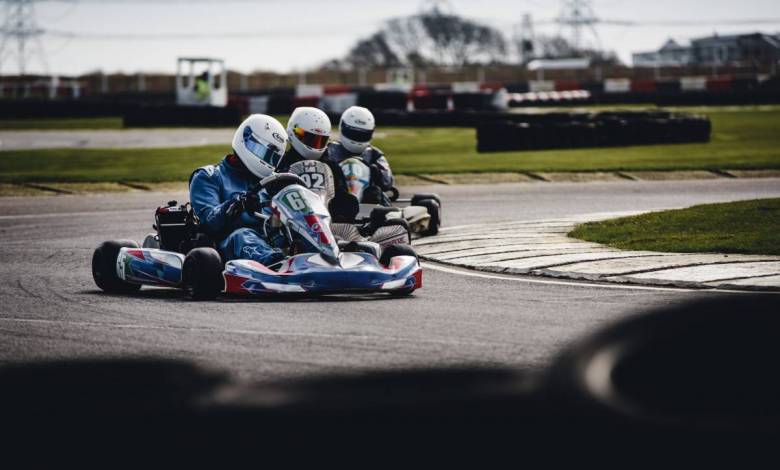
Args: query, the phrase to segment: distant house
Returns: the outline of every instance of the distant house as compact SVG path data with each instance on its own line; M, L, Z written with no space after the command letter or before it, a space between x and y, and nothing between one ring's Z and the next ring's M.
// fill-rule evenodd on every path
M692 62L692 50L690 45L683 45L673 39L669 39L658 51L651 52L635 53L631 56L634 66L669 66L686 65Z
M733 35L715 35L691 40L690 45L682 45L678 42L670 39L657 51L631 54L634 66L656 66L727 64L731 63L747 65L761 65L776 64L780 57L780 36L760 33Z

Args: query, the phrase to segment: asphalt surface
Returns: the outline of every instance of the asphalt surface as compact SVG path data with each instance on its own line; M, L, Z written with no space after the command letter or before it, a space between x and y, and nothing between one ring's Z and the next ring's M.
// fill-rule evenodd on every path
M222 145L231 141L235 129L229 128L203 128L197 129L184 128L180 129L138 129L102 130L0 130L0 150L21 150L55 148L153 148L186 147L201 145Z
M339 297L309 301L231 299L200 303L185 300L178 291L144 287L138 295L123 297L104 294L95 287L90 274L91 251L103 240L123 238L141 239L151 228L153 209L170 199L186 200L186 194L138 193L0 199L0 362L5 363L41 359L156 356L191 360L230 371L236 379L262 382L293 377L359 369L442 366L460 364L538 368L545 366L556 352L579 337L612 320L695 297L722 294L670 289L629 288L519 277L479 276L429 267L424 273L424 287L409 298L395 299L383 296ZM584 183L541 183L469 186L436 186L406 189L439 193L445 204L445 225L532 219L608 211L659 209L708 202L780 196L780 179L664 182Z

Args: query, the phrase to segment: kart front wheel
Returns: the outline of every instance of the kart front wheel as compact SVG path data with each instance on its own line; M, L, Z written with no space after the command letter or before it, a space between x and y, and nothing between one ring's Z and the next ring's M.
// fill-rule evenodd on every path
M191 250L186 256L183 266L183 283L190 296L195 300L213 300L221 293L224 288L224 280L222 274L223 270L223 266L221 258L219 254L215 249L206 247L199 247Z
M117 259L121 248L139 248L138 244L134 241L130 240L117 240L113 241L107 241L103 243L94 251L92 259L92 270L93 278L97 286L105 292L117 294L128 294L136 292L141 288L140 284L135 284L126 282L120 278L117 273Z
M418 256L412 247L406 244L395 244L385 247L380 258L380 263L387 268L393 257L400 256L412 256L419 260ZM415 289L414 287L402 289L388 292L393 296L399 297L411 295Z
M393 244L384 248L382 252L381 256L379 260L381 265L388 267L389 264L393 257L400 256L411 256L419 259L416 253L413 248L409 245L405 244Z

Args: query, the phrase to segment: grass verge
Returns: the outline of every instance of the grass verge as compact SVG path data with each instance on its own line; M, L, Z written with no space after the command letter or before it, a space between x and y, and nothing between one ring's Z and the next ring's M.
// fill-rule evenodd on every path
M378 131L375 142L387 155L396 174L539 172L671 171L690 170L747 170L780 168L780 108L767 109L735 108L710 113L715 131L711 143L649 146L477 154L474 129L450 128L383 128ZM225 145L162 149L58 149L0 152L0 182L103 181L185 181L194 168L220 159L230 148Z
M570 237L604 244L622 249L694 253L706 252L775 255L780 255L780 198L743 201L728 203L699 205L684 209L658 212L597 222L582 224L569 233Z

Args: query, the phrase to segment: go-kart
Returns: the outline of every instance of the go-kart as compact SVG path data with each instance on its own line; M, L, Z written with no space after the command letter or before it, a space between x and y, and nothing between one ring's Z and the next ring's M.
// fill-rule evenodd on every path
M361 215L361 209L366 212L366 205L361 205L354 195L341 191L336 191L334 179L332 171L328 164L319 161L309 160L302 160L291 165L288 172L299 176L305 186L322 198L328 208L332 218L331 228L337 238L342 240L360 242L368 241L377 243L382 247L400 243L411 244L412 236L412 231L408 222L400 217L388 217L387 213L398 210L371 206L369 211Z
M358 215L358 220L382 220L399 219L404 220L408 223L411 232L419 236L429 236L437 234L441 225L441 201L436 194L417 194L407 199L402 199L397 188L393 187L386 194L376 183L376 179L371 170L361 158L354 157L346 159L339 164L345 179L347 191L356 197L360 204L360 211Z
M382 247L372 242L338 241L331 230L330 217L323 198L305 187L302 178L292 174L275 174L260 182L271 198L271 216L255 211L255 216L282 233L288 244L288 255L282 262L269 266L250 260L232 260L225 263L209 238L198 229L197 218L187 203L179 207L175 200L157 210L155 227L158 233L146 237L142 248L135 241L123 240L103 242L95 251L92 260L93 279L102 290L114 293L133 293L143 285L183 288L196 300L214 299L221 293L248 295L289 294L319 294L365 292L383 292L395 295L408 295L422 286L422 269L416 254L409 244L395 244Z

